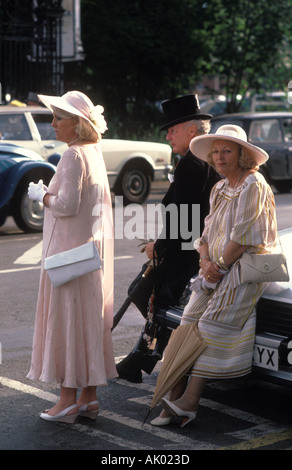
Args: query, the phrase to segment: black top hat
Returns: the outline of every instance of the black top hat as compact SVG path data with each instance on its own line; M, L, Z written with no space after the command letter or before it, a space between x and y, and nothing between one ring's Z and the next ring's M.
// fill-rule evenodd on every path
M162 102L162 106L166 119L166 123L159 130L164 130L177 124L195 119L210 120L213 116L209 114L201 114L200 111L199 101L197 95L191 94L187 95Z

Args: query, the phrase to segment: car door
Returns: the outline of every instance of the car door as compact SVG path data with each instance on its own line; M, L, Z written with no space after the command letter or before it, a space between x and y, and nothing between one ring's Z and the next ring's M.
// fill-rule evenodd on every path
M248 133L248 141L264 149L269 155L269 159L265 165L260 169L274 185L279 192L283 192L290 191L292 186L291 159L288 155L288 145L284 137L283 127L281 118L276 116L270 116L272 117L260 118L255 118L251 121ZM288 126L287 128L287 136L288 134Z

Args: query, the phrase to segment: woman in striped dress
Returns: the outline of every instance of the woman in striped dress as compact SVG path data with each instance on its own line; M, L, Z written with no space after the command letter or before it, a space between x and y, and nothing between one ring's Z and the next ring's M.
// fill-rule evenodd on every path
M238 260L245 251L252 253L264 253L273 251L276 245L277 227L274 196L270 187L257 169L269 158L265 151L248 143L244 130L238 126L224 125L219 128L216 133L194 138L189 146L195 155L213 165L219 173L226 177L215 185L210 196L210 212L205 221L205 227L201 238L195 247L200 253L200 272L193 284L193 292L189 302L184 311L181 324L198 321L198 327L207 347L193 365L187 385L184 377L170 393L169 400L163 398L162 402L164 409L158 418L154 419L151 424L161 426L169 424L173 415L184 417L183 425L195 419L200 397L209 378L221 379L244 376L251 371L255 332L255 307L266 286L263 282L240 284Z

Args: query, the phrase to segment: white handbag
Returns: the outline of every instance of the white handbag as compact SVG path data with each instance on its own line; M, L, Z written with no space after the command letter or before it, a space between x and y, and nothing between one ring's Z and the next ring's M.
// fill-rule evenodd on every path
M242 283L251 282L289 282L289 276L286 257L283 253L255 254L244 253L239 261L240 267L240 279Z
M101 262L99 254L94 242L92 241L72 249L50 256L45 258L44 263L44 267L47 272L54 287L58 287L72 280L84 275L95 271L101 269Z

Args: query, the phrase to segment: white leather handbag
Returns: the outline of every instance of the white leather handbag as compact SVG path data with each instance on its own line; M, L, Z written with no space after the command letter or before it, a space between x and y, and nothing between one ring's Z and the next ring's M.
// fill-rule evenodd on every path
M101 262L99 254L94 242L92 241L72 249L59 253L45 258L44 263L44 267L47 272L54 287L58 287L74 279L97 270L101 269Z

